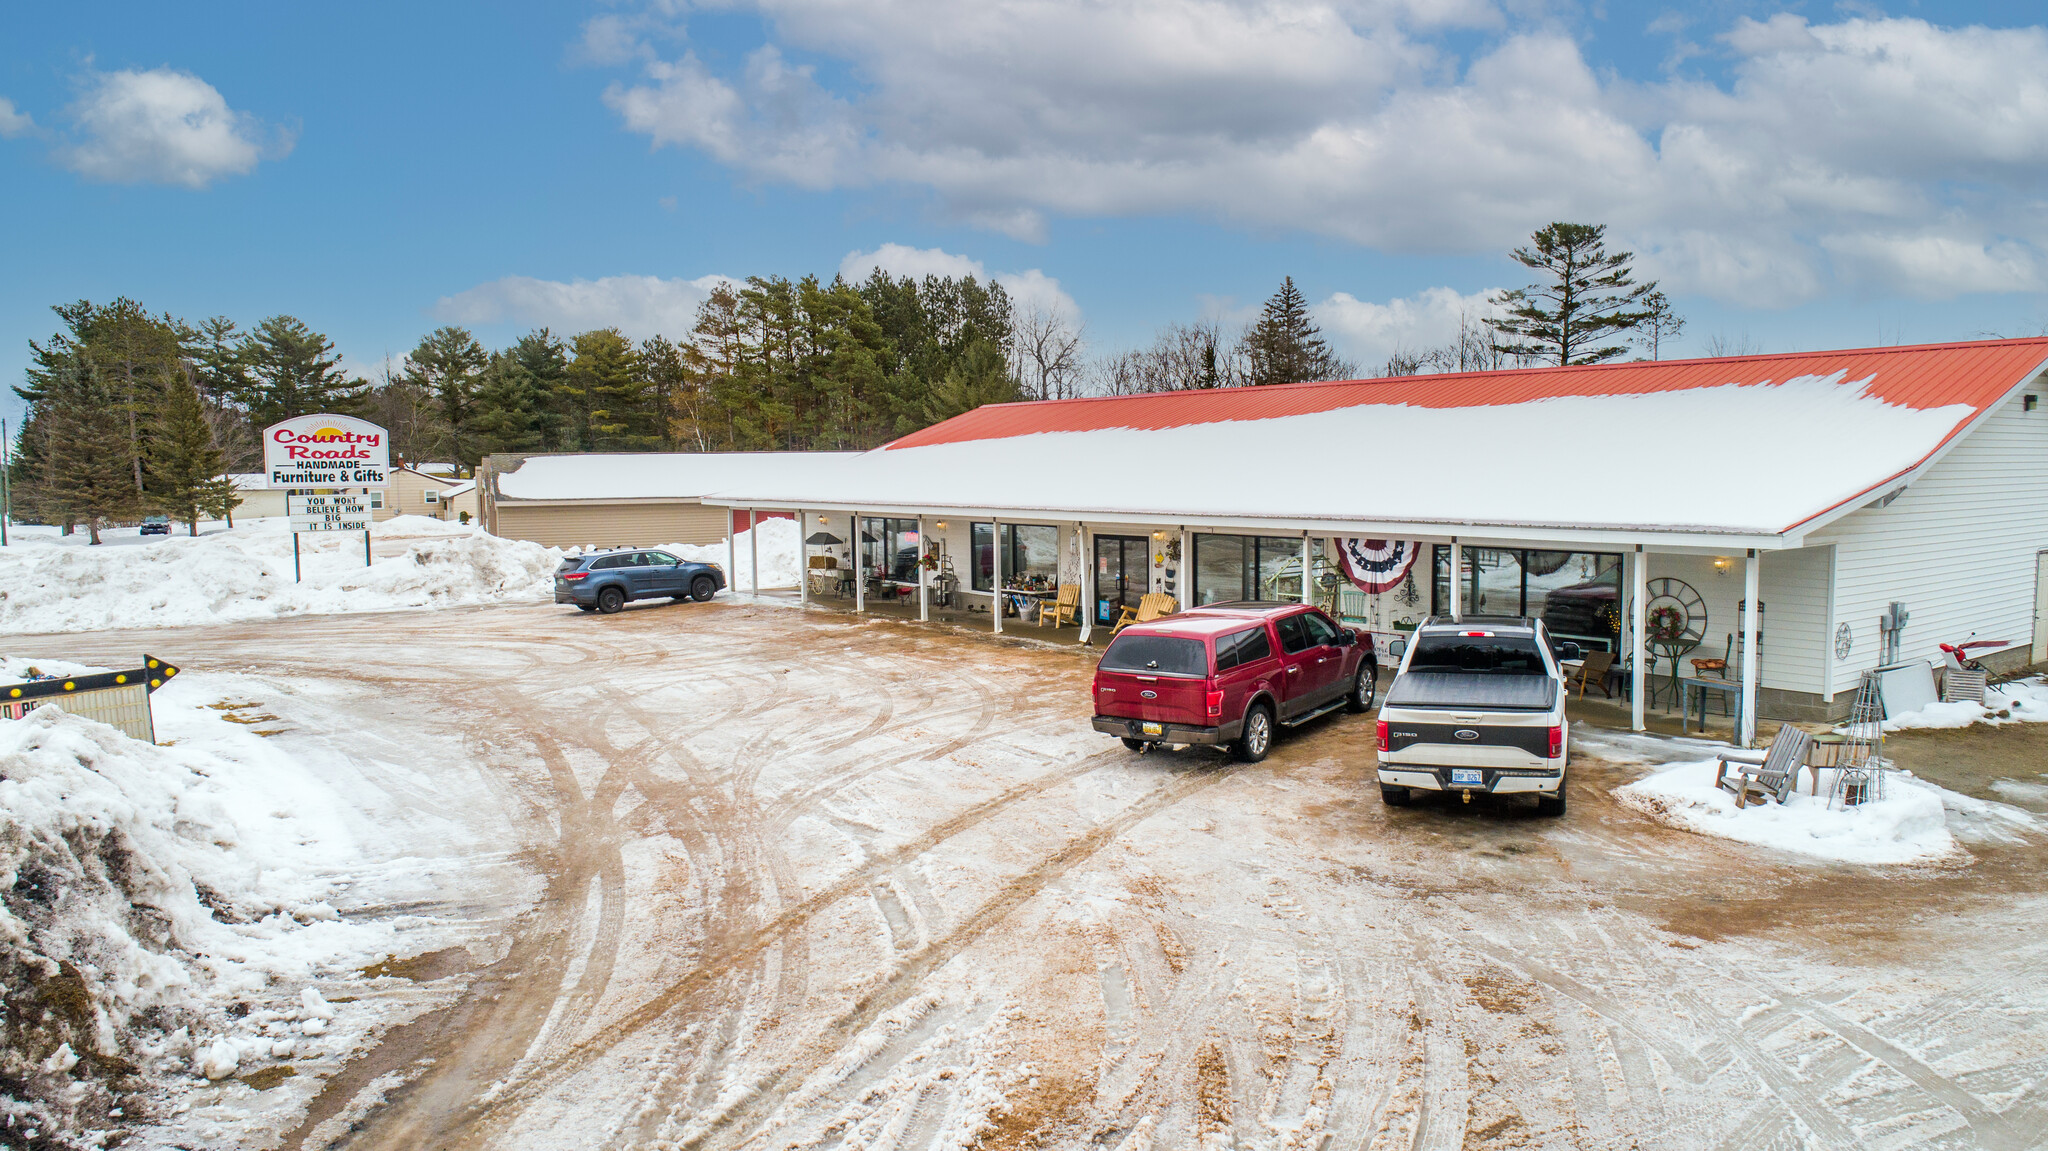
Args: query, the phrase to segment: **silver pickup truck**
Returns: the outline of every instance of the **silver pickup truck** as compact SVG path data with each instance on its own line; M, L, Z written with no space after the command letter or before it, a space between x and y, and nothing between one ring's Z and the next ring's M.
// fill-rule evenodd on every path
M1457 620L1433 616L1419 625L1406 648L1378 716L1378 777L1386 804L1407 805L1415 791L1458 792L1467 803L1474 792L1534 794L1540 813L1559 816L1566 811L1565 773L1569 755L1564 686L1558 660L1577 656L1576 644L1553 645L1540 621L1526 618L1467 616Z

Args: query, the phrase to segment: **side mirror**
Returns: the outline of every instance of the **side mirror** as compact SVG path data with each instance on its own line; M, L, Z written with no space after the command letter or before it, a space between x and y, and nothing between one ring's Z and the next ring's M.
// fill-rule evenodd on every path
M1347 629L1341 629L1338 634L1337 642L1339 646L1354 646L1357 642L1357 637L1355 633Z
M1405 656L1408 645L1405 639L1396 638L1389 642L1389 655L1397 660Z
M1554 657L1559 660L1575 660L1583 658L1582 648L1578 643L1570 641L1561 641L1553 644Z

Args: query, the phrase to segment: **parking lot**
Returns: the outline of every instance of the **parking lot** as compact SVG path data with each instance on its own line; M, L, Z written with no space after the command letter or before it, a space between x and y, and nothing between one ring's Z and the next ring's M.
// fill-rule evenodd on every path
M1384 808L1373 777L1372 716L1336 715L1286 738L1257 766L1201 750L1134 755L1087 729L1089 653L778 607L725 604L630 607L610 618L547 605L286 620L254 625L52 639L71 658L120 660L144 646L194 668L240 672L274 684L291 741L415 747L423 795L439 772L481 777L519 842L504 846L540 879L537 903L451 891L445 908L490 939L403 968L426 992L414 1017L329 1076L282 1145L373 1147L1269 1147L1276 1148L2037 1146L2048 1132L2047 940L2042 933L2048 730L2034 726L1901 736L1894 754L1924 777L2006 807L1950 809L1967 857L1917 869L1824 865L1669 829L1613 802L1607 790L1647 772L1657 744L1578 727L1569 816L1554 821L1501 802Z

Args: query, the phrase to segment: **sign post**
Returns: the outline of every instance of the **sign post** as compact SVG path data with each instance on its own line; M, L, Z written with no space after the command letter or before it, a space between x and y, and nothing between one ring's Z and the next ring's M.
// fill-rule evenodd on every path
M389 433L382 427L357 418L329 413L298 416L267 427L263 436L266 487L294 489L287 499L294 544L295 583L302 578L298 535L302 532L363 531L366 568L372 564L370 526L373 516L368 495L339 494L339 488L386 488L390 481Z

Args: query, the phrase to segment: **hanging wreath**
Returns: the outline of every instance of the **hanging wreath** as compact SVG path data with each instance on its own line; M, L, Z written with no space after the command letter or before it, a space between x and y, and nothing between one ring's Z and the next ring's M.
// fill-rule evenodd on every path
M1703 599L1691 585L1680 579L1661 577L1646 584L1647 602L1643 618L1647 641L1654 644L1681 645L1687 650L1697 646L1704 636L1709 616Z
M1367 539L1347 536L1339 540L1339 559L1346 577L1362 591L1372 594L1388 591L1403 583L1413 566L1420 547L1415 541Z

